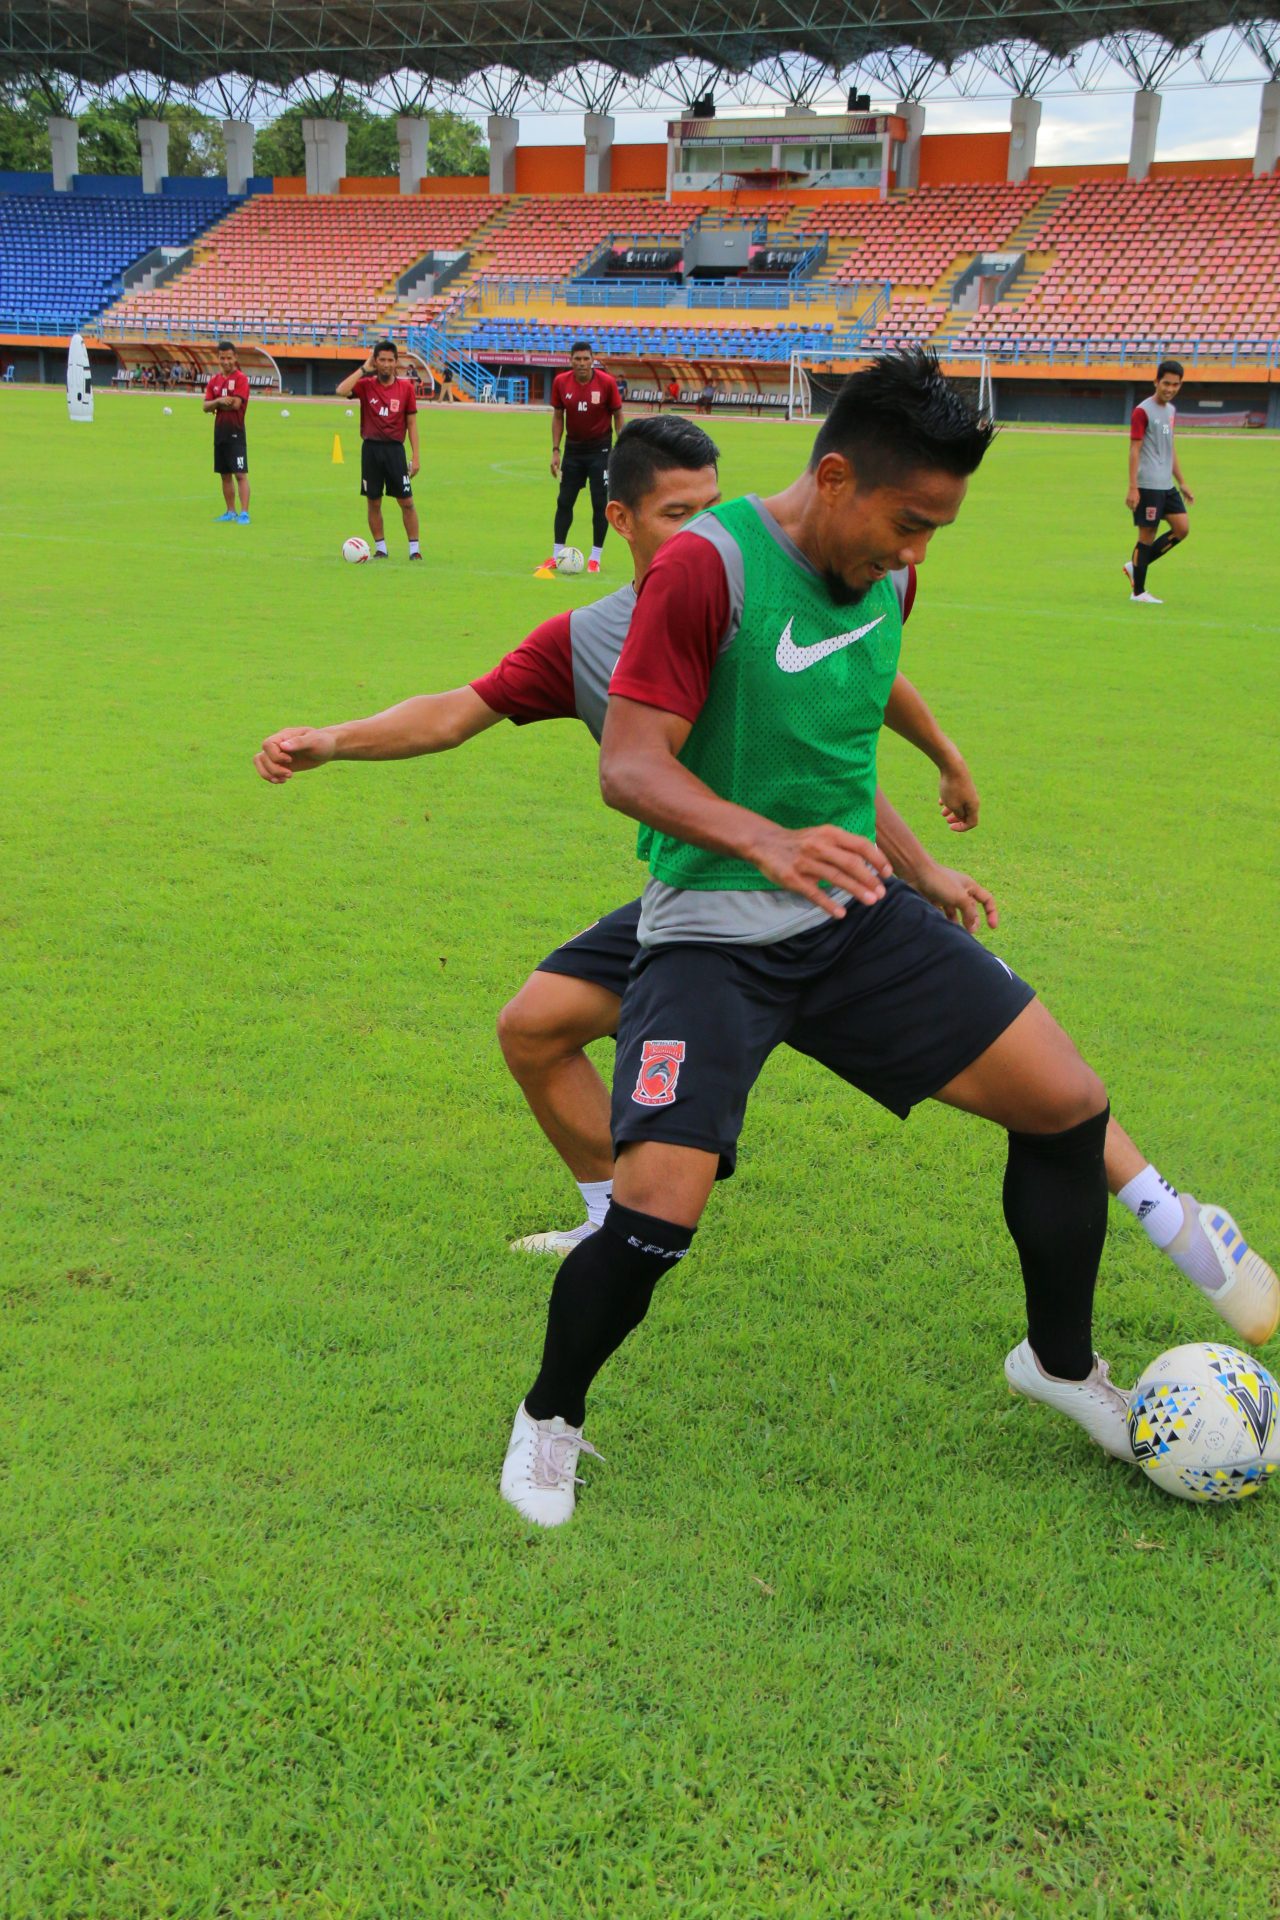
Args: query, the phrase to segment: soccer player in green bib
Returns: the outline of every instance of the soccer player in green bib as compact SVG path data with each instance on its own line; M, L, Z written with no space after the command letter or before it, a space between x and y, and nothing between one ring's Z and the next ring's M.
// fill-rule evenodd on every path
M922 562L932 536L955 520L992 436L924 351L888 357L846 381L819 432L807 470L781 494L720 505L664 546L645 577L612 683L599 765L606 803L638 820L650 877L642 900L638 957L622 1002L612 1100L616 1174L605 1224L569 1252L553 1283L541 1369L515 1416L501 1492L529 1521L552 1527L572 1517L588 1386L645 1313L659 1278L686 1255L716 1179L731 1176L748 1097L769 1053L786 1042L902 1117L930 1097L1002 1126L1009 1140L1002 1204L1026 1285L1027 1335L1004 1362L1010 1387L1077 1420L1108 1453L1131 1460L1126 1401L1092 1348L1092 1300L1108 1219L1104 1145L1110 1107L1102 1082L1021 978L893 875L892 844L875 842L876 744L898 663L903 618L891 573Z

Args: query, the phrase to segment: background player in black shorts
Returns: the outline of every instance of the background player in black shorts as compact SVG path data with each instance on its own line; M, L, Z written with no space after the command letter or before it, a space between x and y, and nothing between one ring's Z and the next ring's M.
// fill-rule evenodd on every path
M247 377L238 366L235 346L229 339L218 344L219 372L210 378L205 389L203 410L214 415L214 470L221 478L225 511L216 518L221 522L249 524L250 485L248 472L245 415L250 393ZM239 511L235 508L238 489Z
M592 543L586 571L598 574L608 523L606 514L608 461L615 432L623 428L622 397L611 375L594 365L593 349L587 341L578 341L570 351L570 370L557 375L552 386L552 454L549 471L560 482L555 515L553 553L537 572L553 568L563 552L571 529L575 504L584 484L590 487L593 520ZM566 433L568 445L561 467L561 442Z
M1126 506L1132 512L1137 538L1132 555L1123 570L1129 581L1131 603L1162 604L1145 586L1149 567L1189 536L1187 508L1195 499L1182 474L1175 449L1176 396L1183 381L1183 366L1173 359L1159 364L1153 393L1133 410L1130 427L1129 478ZM1168 522L1168 531L1158 535L1160 521Z
M397 500L402 512L411 560L421 560L418 513L413 501L412 482L420 468L416 391L413 380L397 375L398 357L394 343L386 339L375 346L368 362L337 385L338 396L358 398L361 412L362 459L361 490L367 501L368 523L374 543L374 559L388 559L381 502L384 490ZM407 434L412 458L406 459L405 444Z

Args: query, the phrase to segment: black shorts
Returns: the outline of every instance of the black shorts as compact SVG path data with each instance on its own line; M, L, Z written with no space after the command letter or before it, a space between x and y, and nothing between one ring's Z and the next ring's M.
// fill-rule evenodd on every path
M1176 515L1186 515L1187 507L1179 489L1139 489L1138 504L1133 513L1134 525L1140 529L1157 527L1160 522Z
M545 958L535 970L571 976L601 987L621 999L626 989L633 965L639 953L638 930L641 902L637 899L604 916Z
M363 439L362 444L361 494L372 500L381 500L384 491L399 499L412 499L412 487L404 442L387 440Z
M214 434L214 471L221 475L247 474L247 444L245 431Z
M748 1096L770 1052L783 1043L807 1055L902 1118L974 1062L1034 999L1034 991L999 959L899 880L888 881L885 898L873 908L850 906L845 918L768 946L676 945L642 950L623 1001L611 1106L615 1150L632 1141L653 1140L719 1152L718 1178L731 1176Z

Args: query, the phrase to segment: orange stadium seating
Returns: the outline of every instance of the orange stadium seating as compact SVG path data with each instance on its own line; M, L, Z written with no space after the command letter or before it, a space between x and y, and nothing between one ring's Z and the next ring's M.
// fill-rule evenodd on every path
M485 272L514 276L561 276L575 271L613 233L651 238L677 238L705 204L683 202L672 206L657 194L536 196L519 202L508 220L484 238Z
M846 202L813 209L804 225L809 233L826 231L833 240L851 239L857 244L832 275L833 285L863 279L887 280L910 286L931 286L961 254L1002 245L1044 193L1043 187L1023 183L1011 185L951 185L924 187L909 195L884 201Z
M457 249L504 204L500 199L409 196L391 198L299 197L258 195L200 238L197 263L166 285L125 298L107 311L103 322L139 322L259 331L372 324L393 300L395 279L432 248Z
M1280 174L1260 177L1094 181L1077 185L1036 234L1033 246L1055 257L1024 300L991 306L970 320L965 333L991 347L1034 341L1054 343L1088 340L1104 351L1115 344L1200 347L1219 352L1238 342L1274 342L1280 338Z

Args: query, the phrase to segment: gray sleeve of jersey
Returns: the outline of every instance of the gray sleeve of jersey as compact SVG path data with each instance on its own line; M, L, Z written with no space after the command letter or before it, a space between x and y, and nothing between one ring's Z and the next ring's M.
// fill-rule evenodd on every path
M736 636L740 628L745 600L745 571L741 551L737 542L714 516L706 515L692 522L686 531L708 541L720 556L724 567L729 599L729 620L720 644L720 652L724 652Z
M900 614L905 620L907 597L910 580L910 568L904 568L893 571L890 575L899 603Z
M574 609L570 615L570 639L576 712L598 742L601 737L608 701L609 683L624 642L636 601L635 587L630 583L595 603Z

